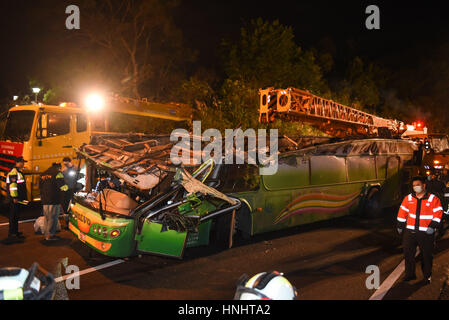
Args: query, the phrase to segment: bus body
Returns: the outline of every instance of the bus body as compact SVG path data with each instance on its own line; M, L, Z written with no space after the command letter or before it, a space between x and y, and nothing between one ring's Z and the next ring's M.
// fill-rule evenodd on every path
M26 179L28 201L40 201L40 194L38 184L40 174L50 167L55 162L61 162L64 157L75 157L74 148L89 142L91 134L91 125L86 112L82 108L42 105L29 105L10 108L3 138L0 142L0 183L2 195L6 197L6 175L13 168L18 157L23 157L26 161L24 171Z
M85 244L106 256L125 257L140 253L147 253L182 258L185 248L209 244L209 242L218 240L230 246L235 232L248 236L347 215L369 208L368 204L383 208L397 205L408 190L408 184L412 175L417 172L413 160L417 145L410 141L387 139L363 139L327 144L281 154L277 173L271 176L259 176L259 167L250 165L216 165L205 184L239 201L238 209L212 197L185 196L177 202L172 198L170 189L163 191L156 197L123 215L94 209L83 197L75 197L70 218L70 230ZM188 224L200 220L194 228L184 228L179 226ZM175 217L183 222L178 224L169 219ZM233 210L237 210L234 217Z

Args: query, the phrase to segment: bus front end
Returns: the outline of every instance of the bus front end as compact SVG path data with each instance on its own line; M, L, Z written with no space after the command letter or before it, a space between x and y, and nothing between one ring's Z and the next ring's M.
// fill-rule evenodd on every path
M96 209L91 207L82 200L75 200L71 207L71 211L69 219L69 229L79 240L94 250L104 255L119 258L133 256L135 249L135 242L133 237L134 233L134 218L120 215L112 215L109 213L101 213Z

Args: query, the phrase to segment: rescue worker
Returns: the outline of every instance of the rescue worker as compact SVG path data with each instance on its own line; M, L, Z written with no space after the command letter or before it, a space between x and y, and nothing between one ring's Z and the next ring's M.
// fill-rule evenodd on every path
M441 179L440 180L447 186L449 182L449 166L447 163L442 171Z
M435 173L431 173L428 177L428 181L426 184L426 191L437 196L442 202L444 195L445 184L437 178L436 174Z
M69 211L69 206L73 196L76 191L77 181L77 176L78 176L76 167L73 164L71 158L65 157L63 160L64 168L62 171L64 177L65 183L68 187L68 191L64 193L64 197L62 206L66 224L66 229L68 229L69 219L68 215Z
M6 181L8 195L10 207L9 222L9 231L8 238L24 238L22 233L18 229L18 225L20 214L21 209L22 211L22 206L28 204L27 197L27 193L25 176L22 172L24 165L26 161L21 157L16 160L15 167L7 174Z
M422 256L422 269L425 281L428 285L431 281L434 241L435 231L441 222L443 211L439 198L432 194L427 192L425 179L421 177L414 177L412 180L413 192L405 197L400 207L397 218L398 223L397 227L399 234L403 234L403 247L405 259L405 277L403 281L410 281L416 279L415 268L415 262L416 246L419 246Z
M53 163L53 165L43 173L40 175L39 185L44 214L45 218L44 233L46 241L58 240L60 238L55 235L64 195L64 193L68 191L68 187L64 180L64 176L61 171L61 165L58 163Z
M442 220L446 221L443 224L445 229L446 228L448 227L449 213L449 164L446 164L442 172L441 178L440 179L445 185L443 201L442 201L444 213L444 219Z
M439 179L437 177L435 173L433 173L428 176L428 180L429 180L426 185L426 188L427 192L436 195L440 200L442 205L443 211L443 215L442 222L437 230L437 232L435 236L437 239L441 237L443 235L444 227L445 222L443 221L447 219L447 202L445 196L446 185Z

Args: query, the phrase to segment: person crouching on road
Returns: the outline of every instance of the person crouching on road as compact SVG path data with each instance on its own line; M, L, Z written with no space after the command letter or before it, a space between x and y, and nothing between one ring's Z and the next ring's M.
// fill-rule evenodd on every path
M399 209L397 218L399 235L403 233L403 247L405 259L405 277L403 281L410 281L416 279L415 268L415 262L416 246L419 246L422 256L422 269L425 281L429 284L431 279L435 231L441 221L443 211L440 200L434 195L427 192L425 179L421 177L414 177L412 180L413 192L405 197Z
M61 165L58 163L54 163L51 167L41 174L39 184L41 199L43 206L43 210L45 218L44 233L46 242L59 239L56 235L57 226L63 198L65 192L69 189L65 182L63 174L61 172Z

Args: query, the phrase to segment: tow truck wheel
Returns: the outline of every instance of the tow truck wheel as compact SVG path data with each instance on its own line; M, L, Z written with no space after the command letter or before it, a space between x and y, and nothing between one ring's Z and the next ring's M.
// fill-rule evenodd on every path
M361 216L365 218L377 218L381 216L382 207L381 209L380 197L381 193L379 189L375 188L374 188L369 191L369 192L361 209Z

